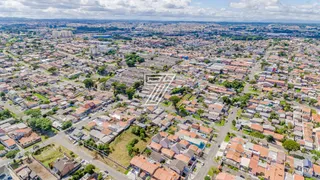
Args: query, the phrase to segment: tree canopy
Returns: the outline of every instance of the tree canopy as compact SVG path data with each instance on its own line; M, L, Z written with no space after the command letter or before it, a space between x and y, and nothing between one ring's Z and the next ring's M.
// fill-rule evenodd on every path
M28 120L28 123L31 128L36 131L47 131L51 130L52 126L52 121L50 119L44 118L32 118Z
M131 53L126 55L125 54L125 58L126 64L130 67L134 67L137 62L140 63L144 62L145 61L144 58L141 57L135 53Z
M6 109L7 110L0 111L0 120L4 120L9 118L13 116L12 115L10 111Z
M24 112L26 115L30 115L32 118L36 118L41 116L41 110L39 109L29 109Z
M126 95L127 93L128 99L132 100L131 99L133 98L133 94L134 95L136 90L132 87L131 88L127 88L126 91Z
M100 75L105 75L106 73L106 66L100 66L99 68L98 66L97 73Z
M68 128L72 126L72 121L70 120L68 121L64 121L62 124L62 130L68 129Z
M88 78L89 79L86 79L82 82L84 83L86 88L91 88L95 85L94 84L93 80Z
M300 149L300 144L293 140L289 139L286 139L288 140L284 140L286 141L282 144L284 148L290 152L291 151L296 151Z
M172 101L173 105L176 107L178 102L180 101L180 97L176 96L171 96L169 100Z

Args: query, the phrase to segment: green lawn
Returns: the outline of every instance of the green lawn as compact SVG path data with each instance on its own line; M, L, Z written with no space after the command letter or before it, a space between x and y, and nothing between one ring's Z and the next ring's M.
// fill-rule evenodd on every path
M219 120L221 121L214 123L218 126L224 126L225 124L225 120Z
M225 142L229 142L230 140L230 136L227 135L224 140Z
M262 93L258 90L254 90L252 87L252 85L249 89L249 93L254 94L260 95L258 94Z
M50 102L50 100L44 96L38 93L36 93L33 95L40 99L43 103L44 104L49 104Z
M197 114L193 114L192 117L198 120L201 120L201 117Z
M162 103L161 104L166 107L170 107L172 104L172 102L170 101L166 101Z
M38 150L33 154L34 157L42 163L45 167L49 168L49 164L54 163L58 158L62 158L64 156L64 152L68 157L72 158L72 154L73 152L62 146L60 146L55 144L51 144ZM74 154L74 158L76 158L78 156Z
M187 95L183 96L181 100L177 103L177 107L180 107L178 106L182 105L183 101L185 100L189 100L189 98L193 95L191 94L185 94Z
M126 148L127 144L133 140L135 138L136 138L140 141L133 147L138 148L139 148L140 153L143 151L150 142L150 137L147 137L145 141L143 141L137 136L131 133L131 129L133 128L132 125L129 129L123 132L117 137L116 137L114 141L110 143L110 147L112 150L108 157L116 161L120 164L126 167L130 165L130 160L132 159L131 155L130 157Z
M239 109L237 112L237 117L240 118L242 113L242 109Z

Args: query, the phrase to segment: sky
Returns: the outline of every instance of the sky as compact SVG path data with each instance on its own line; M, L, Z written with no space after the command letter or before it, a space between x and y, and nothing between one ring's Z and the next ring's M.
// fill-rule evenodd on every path
M197 21L230 21L263 22L267 21L271 22L320 22L320 0L0 0L0 17L18 17L42 19L54 19L58 18L77 19L119 19L142 20L154 20Z

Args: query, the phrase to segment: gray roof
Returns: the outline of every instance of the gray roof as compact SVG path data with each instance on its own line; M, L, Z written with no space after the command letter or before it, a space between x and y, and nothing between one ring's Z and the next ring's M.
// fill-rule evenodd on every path
M96 130L92 130L91 132L90 130L90 135L98 139L101 139L106 135L102 133L101 132Z
M151 159L155 161L160 162L164 160L165 159L160 153L153 151L152 152L150 156Z
M183 161L175 159L171 161L169 166L171 167L169 168L175 168L181 171L183 171L186 165Z

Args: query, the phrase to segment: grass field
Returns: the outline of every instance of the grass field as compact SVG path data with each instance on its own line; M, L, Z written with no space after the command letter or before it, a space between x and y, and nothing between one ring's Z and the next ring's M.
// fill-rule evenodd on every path
M187 95L183 96L181 100L177 103L177 106L178 108L181 104L182 106L182 104L185 100L189 100L189 98L193 95L191 94L185 94Z
M43 104L49 104L50 102L50 100L44 96L40 94L36 93L33 95L35 96L41 100Z
M108 157L116 161L120 164L126 167L130 165L130 160L132 159L131 155L130 157L126 148L126 145L135 138L136 138L140 141L133 147L138 148L139 148L140 153L145 149L148 143L150 143L150 137L147 137L145 141L143 141L137 136L131 133L131 129L133 128L132 125L129 129L121 133L114 141L110 143L110 147L112 150Z
M49 164L55 162L58 158L62 158L64 156L64 152L69 158L72 158L72 151L69 150L62 146L59 146L55 144L51 144L38 150L32 155L38 160L45 166L49 168ZM76 156L74 153L74 158L76 158Z

